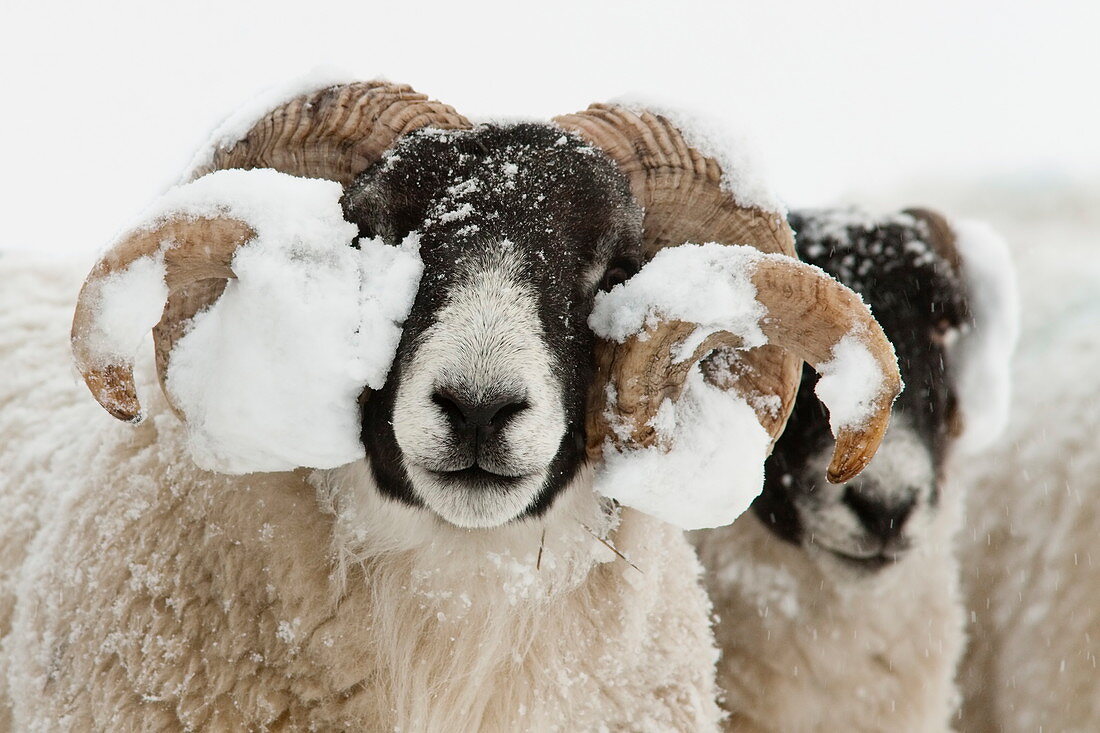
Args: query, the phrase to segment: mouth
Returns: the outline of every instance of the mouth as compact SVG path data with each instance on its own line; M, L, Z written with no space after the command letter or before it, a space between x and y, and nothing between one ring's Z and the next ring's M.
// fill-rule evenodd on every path
M906 548L902 547L892 548L882 548L875 552L867 554L855 554L827 547L820 547L845 566L865 572L875 572L898 563L903 559L906 553Z
M868 572L874 572L897 563L901 558L901 553L888 553L882 552L871 555L854 555L834 550L827 550L830 554L841 561L844 565Z
M511 487L522 482L528 476L508 476L489 471L476 464L467 468L454 471L439 471L426 469L429 474L443 481L463 484L470 488L479 489L498 489Z
M456 526L466 528L485 528L499 526L516 518L528 511L542 489L544 477L538 473L510 476L494 473L477 464L460 470L444 471L429 469L422 465L408 464L414 490L424 504L443 519Z

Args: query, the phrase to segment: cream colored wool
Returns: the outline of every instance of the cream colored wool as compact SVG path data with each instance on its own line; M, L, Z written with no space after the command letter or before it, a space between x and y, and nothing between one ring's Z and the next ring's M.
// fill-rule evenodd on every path
M335 470L227 477L200 471L184 452L182 429L158 392L147 357L138 384L150 417L137 428L115 422L98 407L69 367L68 326L83 271L0 258L0 554L0 709L9 730L402 730L406 731L545 730L699 731L716 728L720 713L714 701L714 649L697 559L678 529L625 509L617 528L582 477L543 518L492 530L459 530L415 509L379 498L362 463ZM606 533L636 569L594 538Z
M714 631L722 655L718 664L718 684L724 692L723 705L731 714L725 725L731 731L807 732L870 731L920 733L949 730L958 701L953 675L963 647L963 611L951 541L959 517L949 488L920 545L895 565L863 578L843 572L825 572L804 549L774 537L751 511L726 528L694 533L716 614L721 618Z
M1078 293L1080 306L1038 314L1034 331L1026 333L1014 376L1016 397L1008 433L997 450L965 471L969 494L966 530L962 534L963 582L970 614L970 644L959 678L966 699L961 730L1014 732L1053 731L1092 733L1100 730L1100 424L1100 311L1096 310L1095 290Z

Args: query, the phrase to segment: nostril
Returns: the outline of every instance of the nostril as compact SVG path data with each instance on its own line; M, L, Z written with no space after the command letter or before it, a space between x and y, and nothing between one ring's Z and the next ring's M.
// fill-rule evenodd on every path
M459 429L466 427L469 404L449 390L442 388L434 391L431 398L433 403L437 405L452 424Z
M505 425L512 417L527 409L529 406L526 400L509 398L505 398L494 402L485 407L485 426L499 429Z
M848 485L844 491L843 501L854 513L868 532L885 541L898 537L905 523L915 508L915 498L911 495L898 499L892 499L862 492L856 485Z
M510 394L482 401L473 401L452 390L445 388L437 388L432 395L432 400L457 429L480 429L497 430L501 428L513 417L529 407L526 400Z

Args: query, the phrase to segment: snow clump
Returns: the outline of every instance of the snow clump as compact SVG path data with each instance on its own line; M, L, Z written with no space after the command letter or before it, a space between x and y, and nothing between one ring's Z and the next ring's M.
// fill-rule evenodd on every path
M232 217L248 224L256 235L236 251L231 266L236 277L227 281L223 295L197 315L172 350L166 380L168 393L185 418L191 455L201 468L230 474L289 470L301 466L329 469L363 457L358 399L364 388L379 389L384 383L423 270L414 233L398 248L373 240L360 240L358 250L350 246L359 230L342 218L340 184L331 181L299 178L262 169L217 171L166 193L142 219L150 230L169 217ZM142 258L114 277L110 298L101 299L99 322L107 325L97 352L125 350L128 361L160 313L165 296L163 251L154 258ZM113 318L115 304L131 304L131 318Z
M609 444L605 445L603 465L597 470L595 487L599 493L645 513L685 529L700 529L730 524L747 509L762 488L764 463L771 445L771 437L757 420L756 414L741 396L710 385L697 368L689 375L684 392L678 402L664 401L653 423L661 435L670 438L671 449L655 446L638 450L620 451Z
M973 322L955 344L955 356L952 366L964 428L956 444L964 452L977 452L991 445L1005 428L1010 411L1012 358L1019 334L1020 310L1015 268L1006 243L988 223L970 220L957 220L950 222L956 235L956 246L962 260L962 269Z
M862 430L876 411L876 404L884 388L885 376L857 330L848 333L834 345L830 360L817 366L817 370L821 376L815 388L815 394L828 409L831 430L834 436L844 429Z
M727 525L746 510L763 485L763 466L771 444L770 436L757 420L756 414L742 396L710 385L697 368L691 372L678 402L664 401L653 421L662 445L622 451L608 441L604 448L604 463L597 471L596 490L603 495L688 530ZM716 331L728 331L742 338L742 348L752 348L767 343L758 321L766 315L750 279L758 261L768 256L751 247L712 244L688 244L662 250L630 280L598 296L588 324L599 337L620 343L663 320L675 319L696 324L696 329L680 348L679 361L692 357L695 348Z
M597 297L589 322L590 327L601 338L621 343L631 336L664 320L678 320L697 324L697 329L682 346L676 361L687 359L706 338L717 331L728 331L742 337L744 349L764 345L767 341L758 324L766 310L756 300L756 290L750 279L756 263L768 256L751 247L708 243L703 245L689 244L662 249L630 280Z

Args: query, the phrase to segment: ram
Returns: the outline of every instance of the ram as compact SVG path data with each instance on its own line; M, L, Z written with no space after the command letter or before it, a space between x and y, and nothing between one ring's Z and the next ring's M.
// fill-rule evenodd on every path
M598 105L552 123L472 126L452 109L388 82L328 86L277 106L214 153L185 190L256 168L254 181L302 175L343 185L343 211L363 246L379 239L395 246L416 231L424 270L384 384L360 394L362 458L340 466L232 476L198 469L186 448L197 419L178 385L184 341L214 324L210 344L249 337L218 333L215 306L246 286L264 229L253 208L227 201L160 213L118 240L84 281L73 319L73 349L83 378L103 408L131 425L104 426L71 384L59 326L73 291L52 272L5 263L0 434L4 511L2 618L5 700L15 729L348 729L465 730L708 729L716 725L713 636L695 557L679 529L600 498L592 489L601 451L640 448L655 438L652 419L710 347L682 359L690 324L650 317L645 331L618 342L597 340L586 322L597 293L630 277L657 249L690 241L746 244L768 253L793 255L791 233L780 215L737 202L717 161L695 150L667 118L644 111ZM888 382L865 428L842 432L831 474L840 481L861 470L876 449L898 383L892 350L867 310L850 291L811 267L775 254L758 256L751 265L761 325L772 345L740 352L744 378L730 388L751 398L772 436L781 431L797 385L799 359L826 365L840 340L857 338ZM135 280L164 268L139 294L164 313L152 334L162 397L148 363L134 370L131 353L102 339L137 310L127 307ZM190 388L222 395L211 413L248 418L214 378L195 378ZM299 200L290 185L263 209L292 213ZM259 384L295 354L286 351L251 373ZM306 306L292 299L270 317ZM287 444L274 459L303 447Z
M951 224L935 212L916 210L880 217L853 210L814 210L790 215L799 255L862 294L896 348L905 386L876 461L855 480L833 485L820 479L830 435L828 418L814 400L815 375L807 370L788 426L767 463L764 491L747 514L730 526L694 534L719 622L715 632L721 652L718 677L732 730L791 731L826 730L942 731L950 726L959 698L954 682L956 666L964 644L964 610L953 543L960 523L962 496L949 478L952 454L975 449L994 435L1007 404L1003 394L977 393L974 383L1003 385L1012 338L999 338L1003 320L1011 333L1012 294L997 295L977 272L1004 249L988 250L970 222Z

